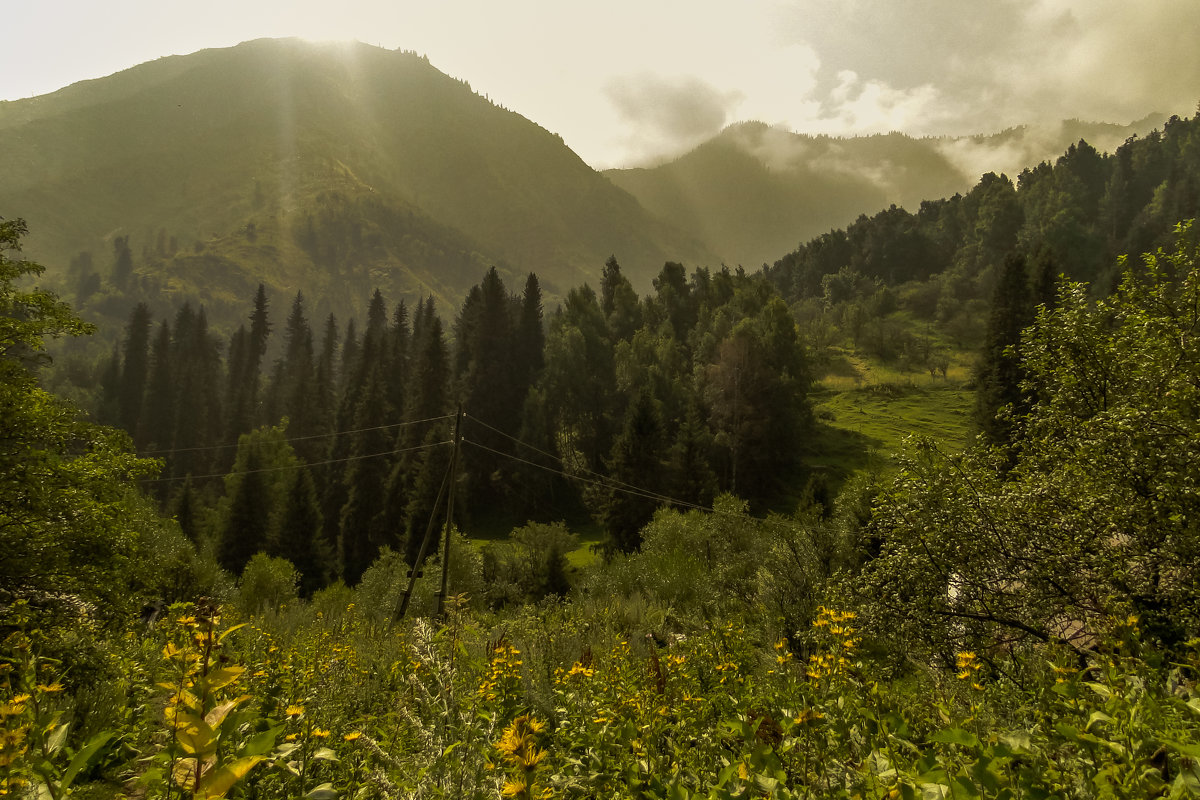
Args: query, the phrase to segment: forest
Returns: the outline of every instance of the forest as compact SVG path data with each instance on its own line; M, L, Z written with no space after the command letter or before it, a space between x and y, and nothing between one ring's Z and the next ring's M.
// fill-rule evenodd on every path
M186 304L158 320L148 304L134 301L112 351L91 366L57 341L95 332L66 302L34 286L43 267L22 258L23 221L0 221L0 792L23 797L249 797L1026 798L1191 797L1200 793L1200 472L1200 230L1192 224L1200 191L1200 116L1101 155L1084 142L1013 181L990 173L969 194L880 213L813 240L760 273L666 263L643 297L609 258L596 289L581 284L547 314L535 274L518 291L489 269L445 323L430 296L410 305L373 294L364 320L310 319L310 298L246 297L244 324L222 335L210 329L204 308ZM854 357L943 382L957 358L972 361L973 437L957 445L915 436L887 466L831 469L821 458L831 422L816 409L825 378Z

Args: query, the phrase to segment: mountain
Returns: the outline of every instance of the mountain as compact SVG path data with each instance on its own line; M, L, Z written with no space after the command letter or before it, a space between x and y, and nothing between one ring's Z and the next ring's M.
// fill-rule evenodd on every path
M1130 136L1150 130L1166 117L1156 114L1128 125L1068 121L1050 128L1020 127L989 136L916 138L897 133L851 138L801 135L760 123L738 123L674 161L652 168L607 170L605 175L665 221L692 233L727 262L754 268L795 249L800 242L849 223L860 216L895 204L915 211L923 200L945 197L969 190L984 171L1017 172L1055 155L1083 137L1101 150L1112 150Z
M537 272L550 296L595 276L611 253L635 281L646 284L666 260L706 262L713 258L699 242L654 219L633 198L586 165L556 136L512 111L497 106L415 54L359 44L317 44L294 40L259 40L227 48L165 58L36 98L0 103L0 217L24 216L30 227L27 255L48 265L59 282L74 280L98 309L121 306L134 294L177 305L185 299L207 303L213 316L243 312L258 280L287 295L298 289L340 313L357 307L377 285L392 299L431 293L452 308L491 263L518 287L527 271ZM134 273L118 287L86 285L91 271L105 276L123 242L133 254ZM74 258L76 275L63 268Z

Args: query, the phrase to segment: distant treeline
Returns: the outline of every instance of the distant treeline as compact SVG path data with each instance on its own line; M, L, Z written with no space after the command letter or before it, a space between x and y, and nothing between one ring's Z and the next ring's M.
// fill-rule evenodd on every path
M987 173L969 193L922 203L915 214L895 206L813 239L764 270L790 303L860 296L886 285L896 290L899 305L919 317L947 322L960 313L971 313L970 301L990 299L1006 256L1015 251L1072 279L1092 282L1100 291L1111 291L1120 274L1116 259L1123 254L1148 252L1171 243L1172 226L1179 220L1196 216L1200 192L1200 115L1192 119L1171 118L1161 131L1129 139L1112 154L1102 154L1082 139L1055 161L1022 171L1015 184L1006 176Z
M250 317L225 342L209 330L204 309L187 305L156 324L144 302L136 305L100 379L98 418L128 430L139 453L162 460L162 474L147 486L175 515L192 539L213 544L220 564L236 573L259 550L293 559L309 592L338 576L353 585L386 545L415 563L447 469L456 405L464 408L462 475L456 501L458 520L491 528L589 514L603 526L614 549L636 549L642 527L663 502L704 505L726 489L761 501L775 498L800 477L803 436L812 421L806 397L810 378L792 315L776 290L759 276L665 265L645 298L639 298L613 258L604 267L598 293L586 284L569 292L562 307L544 321L539 281L531 273L520 295L510 293L494 268L470 290L448 333L431 298L390 308L377 290L362 329L328 316L315 334L298 293L282 326L274 322L265 289L246 301ZM265 363L272 335L283 337L278 360Z

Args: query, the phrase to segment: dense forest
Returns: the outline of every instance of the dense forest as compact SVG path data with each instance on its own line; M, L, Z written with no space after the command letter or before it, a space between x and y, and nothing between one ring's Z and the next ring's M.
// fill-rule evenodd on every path
M1017 180L988 174L968 195L885 212L814 240L761 274L665 265L642 298L610 258L595 289L580 285L547 315L536 275L515 292L491 269L444 324L432 299L391 305L376 291L364 321L308 318L307 298L297 294L282 321L265 289L245 299L245 324L222 337L190 303L161 321L138 303L96 381L76 376L100 423L42 387L48 340L91 332L64 302L29 285L42 268L21 258L22 221L0 220L0 789L15 796L374 797L1190 797L1200 792L1200 531L1195 487L1200 480L1200 234L1191 222L1200 192L1200 118L1178 121L1105 157L1083 142ZM976 437L960 451L915 439L890 470L843 475L835 487L815 478L813 384L843 345L922 368L931 364L940 345L978 348ZM604 531L598 558L577 559L582 528ZM483 547L464 536L480 528L502 533Z

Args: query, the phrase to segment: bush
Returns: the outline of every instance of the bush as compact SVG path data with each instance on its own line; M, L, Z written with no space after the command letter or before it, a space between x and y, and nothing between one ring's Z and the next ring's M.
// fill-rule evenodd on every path
M282 606L298 599L299 575L292 563L284 558L271 557L263 553L259 553L250 559L243 571L238 592L238 605L244 611L251 614Z

